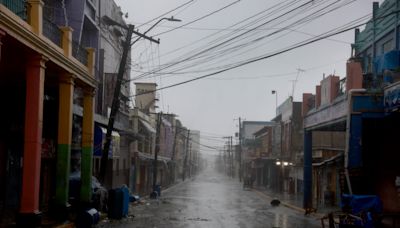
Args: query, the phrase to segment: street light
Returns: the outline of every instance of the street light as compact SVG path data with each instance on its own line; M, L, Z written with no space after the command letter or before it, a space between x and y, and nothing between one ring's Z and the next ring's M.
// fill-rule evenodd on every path
M289 163L285 161L284 163L283 161L283 166L288 166L289 164Z
M123 45L123 51L121 59L117 76L116 84L114 90L113 98L111 106L111 110L107 127L106 138L101 159L101 162L99 178L104 183L107 168L108 152L110 148L113 128L116 115L120 105L120 99L121 85L123 80L123 76L125 72L127 58L129 50L133 43L131 45L132 34L135 34L139 36L137 40L142 37L151 41L159 44L159 40L155 40L152 38L144 35L164 18L163 18L154 25L144 33L142 34L134 30L134 25L129 24L125 25L115 21L106 15L102 17L103 24L104 23L111 26L117 26L127 30L126 38ZM172 21L178 21L172 17L168 19Z
M182 20L174 18L172 15L170 18L162 18L159 20L143 33L144 35L152 29L158 24L162 21L165 20L171 21L174 22L181 22ZM141 37L139 37L130 44L132 45L138 41L138 39L139 41Z

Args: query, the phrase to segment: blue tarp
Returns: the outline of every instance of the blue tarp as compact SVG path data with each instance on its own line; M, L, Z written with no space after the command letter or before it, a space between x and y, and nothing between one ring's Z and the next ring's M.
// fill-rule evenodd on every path
M389 52L388 52L380 56L375 57L374 62L375 72L373 73L378 74L384 74L382 73L386 70L394 70L398 68L399 68L400 62L400 51L394 50Z
M381 201L378 196L374 195L353 195L343 194L342 197L341 204L341 208L351 208L351 213L354 214L358 214L362 212L370 212L375 213L377 214L382 213L382 205Z
M93 155L96 156L100 156L102 155L103 139L103 133L101 128L97 125L95 125L94 132L94 142Z
M354 227L371 228L375 228L379 222L375 220L376 216L377 215L382 213L382 204L378 196L372 195L351 195L343 194L342 196L341 207L343 211L347 211L354 215L362 218L362 221L360 220L351 221L346 219L341 220L339 227Z

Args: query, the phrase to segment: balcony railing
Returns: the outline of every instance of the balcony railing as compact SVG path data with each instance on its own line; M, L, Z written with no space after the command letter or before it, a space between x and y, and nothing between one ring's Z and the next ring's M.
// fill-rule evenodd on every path
M28 19L27 18L27 4L26 0L0 0L0 4L2 4L13 12L17 15L24 20Z
M58 26L47 18L43 18L43 35L49 39L58 46L61 47L62 33L62 32Z
M84 65L86 66L88 63L88 51L78 43L75 41L73 41L72 44L72 56L74 57Z

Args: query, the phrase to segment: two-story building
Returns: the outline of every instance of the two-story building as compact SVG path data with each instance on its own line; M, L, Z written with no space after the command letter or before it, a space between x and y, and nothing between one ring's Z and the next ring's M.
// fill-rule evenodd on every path
M80 106L82 111L81 161L82 185L80 192L80 199L87 202L91 200L91 191L94 114L96 79L96 38L82 30L85 26L92 27L91 33L98 31L94 24L96 12L91 19L83 10L92 7L88 1L83 2L81 12L74 11L75 7L72 3L64 5L57 1L1 1L0 6L0 88L2 102L8 110L0 114L4 121L0 130L0 181L1 189L0 206L2 212L0 218L3 224L15 219L14 215L18 214L17 225L41 224L41 211L45 212L52 208L56 211L65 211L68 207L68 197L71 149L72 145L73 108L74 104ZM80 20L73 21L70 16L71 11L79 15ZM78 90L81 95L79 101L74 98Z

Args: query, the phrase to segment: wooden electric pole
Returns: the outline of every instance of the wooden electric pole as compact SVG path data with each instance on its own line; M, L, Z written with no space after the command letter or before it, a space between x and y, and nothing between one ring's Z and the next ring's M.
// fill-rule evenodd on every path
M160 42L152 38L133 30L135 26L130 24L126 26L119 23L106 16L101 19L107 24L118 26L122 28L127 30L127 34L124 43L123 48L123 52L120 63L116 80L110 114L108 122L106 136L105 138L106 140L103 148L100 167L99 180L104 183L106 174L107 167L108 155L110 148L112 137L112 132L114 125L115 119L120 106L120 99L119 99L121 91L121 87L126 67L127 59L130 48L133 43L131 45L132 33L156 43Z
M186 148L184 149L186 149L184 161L183 168L182 179L184 182L186 173L187 165L187 158L189 151L189 142L190 134L190 130L188 130L187 133L186 144Z
M157 171L158 173L157 167L158 159L158 155L160 148L160 133L162 118L162 112L158 113L157 123L156 140L155 151L153 165L153 191L156 191L157 179Z

